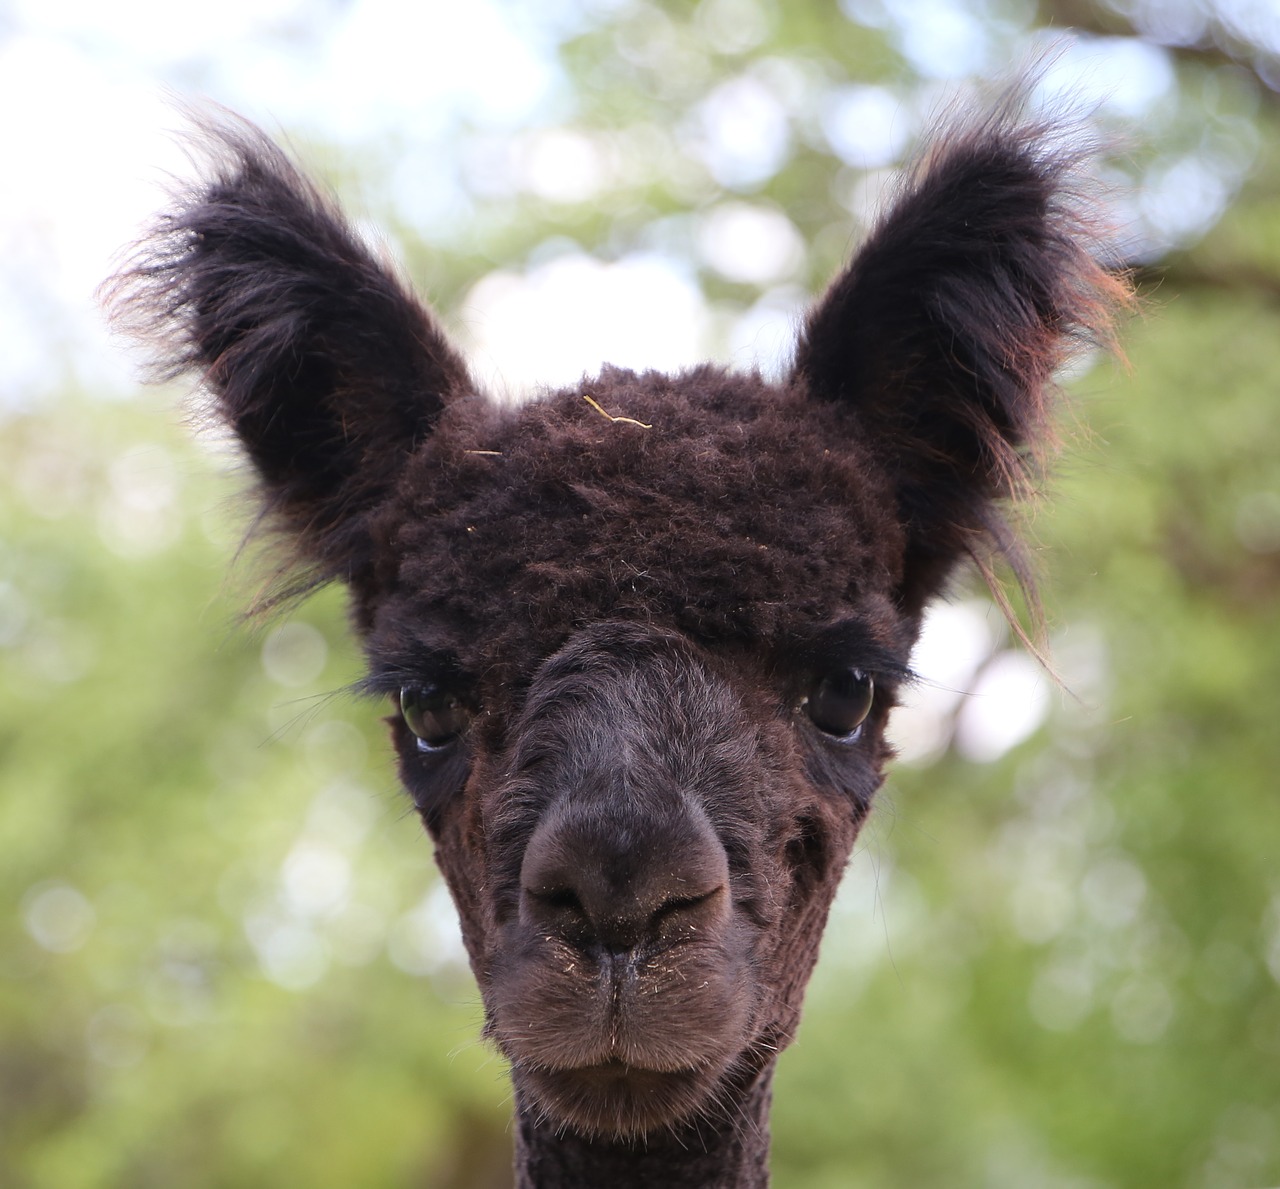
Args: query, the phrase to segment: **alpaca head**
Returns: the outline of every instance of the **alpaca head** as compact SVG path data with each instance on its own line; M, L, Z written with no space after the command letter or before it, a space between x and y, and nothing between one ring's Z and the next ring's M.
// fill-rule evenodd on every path
M350 590L353 624L368 657L367 689L392 701L391 729L403 781L436 844L484 1002L487 1031L511 1063L521 1106L583 1137L635 1137L714 1113L791 1039L831 898L890 755L883 735L925 607L963 558L1017 553L1000 511L1047 442L1045 400L1052 372L1076 340L1103 332L1112 285L1098 266L1074 181L1079 156L1051 123L1019 123L1011 102L949 128L915 169L867 242L804 321L790 372L777 383L708 366L674 376L613 370L519 407L499 406L481 392L432 316L270 141L227 116L204 125L211 169L157 225L115 287L121 315L159 344L165 370L198 374L256 470L265 511L290 543L298 589L337 578Z

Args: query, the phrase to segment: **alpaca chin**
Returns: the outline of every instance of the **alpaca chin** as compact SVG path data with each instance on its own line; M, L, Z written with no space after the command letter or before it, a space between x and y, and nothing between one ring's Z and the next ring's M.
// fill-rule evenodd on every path
M641 1069L615 1061L566 1071L513 1067L516 1089L555 1127L566 1127L586 1138L609 1141L635 1141L662 1130L674 1128L692 1118L712 1114L723 1071L697 1070L663 1072Z

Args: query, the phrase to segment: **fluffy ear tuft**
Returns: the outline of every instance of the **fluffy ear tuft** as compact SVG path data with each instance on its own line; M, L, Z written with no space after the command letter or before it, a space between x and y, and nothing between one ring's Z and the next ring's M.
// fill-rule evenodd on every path
M376 258L354 233L333 201L302 175L284 153L256 128L227 112L196 118L196 146L207 163L204 179L176 193L172 209L157 220L122 271L104 287L108 309L123 329L152 346L158 379L192 375L204 382L220 416L238 435L261 480L264 508L296 541L298 558L310 568L304 587L337 577L353 581L368 563L367 514L388 495L412 449L425 437L446 401L472 388L465 366L426 310L386 263Z
M909 542L901 601L913 613L940 590L958 559L972 555L989 575L988 553L1003 553L1025 585L1030 577L999 503L1026 490L1053 441L1049 406L1053 373L1081 343L1111 343L1111 314L1127 297L1127 286L1098 262L1107 233L1094 214L1082 168L1095 149L1076 124L1047 118L1021 120L1027 82L1007 90L995 106L945 122L905 178L897 197L852 261L809 314L798 345L794 375L815 395L849 409L860 437L891 474Z

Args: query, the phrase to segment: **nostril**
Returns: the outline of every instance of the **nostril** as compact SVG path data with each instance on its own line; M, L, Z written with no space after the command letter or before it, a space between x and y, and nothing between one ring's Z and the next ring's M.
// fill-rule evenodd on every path
M565 887L542 891L531 890L529 894L547 907L558 910L567 910L585 914L585 910L578 895L574 889L569 887Z
M718 886L706 892L693 895L672 896L667 898L653 914L653 923L659 928L669 922L678 924L686 920L703 915L700 910L711 905L725 890L723 886Z
M527 919L540 929L546 928L583 941L593 935L594 929L590 912L575 887L564 885L554 885L522 889Z
M555 886L548 888L523 888L520 915L525 925L546 940L555 938L585 952L593 948L600 941L600 932L580 894L572 887Z

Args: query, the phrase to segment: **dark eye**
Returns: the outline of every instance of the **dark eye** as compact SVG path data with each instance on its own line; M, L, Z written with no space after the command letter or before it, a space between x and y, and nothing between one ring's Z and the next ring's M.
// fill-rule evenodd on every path
M804 704L805 709L814 725L826 734L845 741L852 741L860 732L860 728L870 713L874 698L874 683L870 675L856 668L849 668L824 675L812 688Z
M471 721L471 712L452 691L439 688L423 688L407 686L400 690L400 707L403 718L410 731L417 737L419 749L425 751L442 749L458 737Z

